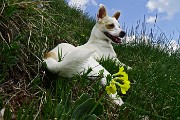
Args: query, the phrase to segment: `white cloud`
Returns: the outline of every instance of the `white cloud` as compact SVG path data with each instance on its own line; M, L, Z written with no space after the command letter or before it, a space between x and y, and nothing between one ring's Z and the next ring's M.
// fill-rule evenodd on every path
M180 6L179 8L180 2L180 0L149 0L146 5L147 9L148 7L149 12L151 12L158 11L156 12L160 15L165 15L160 17L162 18L158 18L161 20L166 19L168 19L168 20L173 18L173 17L176 13L180 12Z
M149 16L146 21L148 23L156 23L154 22L158 19L157 18L156 16Z
M84 11L85 9L86 11L87 6L90 5L97 6L98 5L96 1L94 0L70 0L68 3L69 7L70 6L76 7Z

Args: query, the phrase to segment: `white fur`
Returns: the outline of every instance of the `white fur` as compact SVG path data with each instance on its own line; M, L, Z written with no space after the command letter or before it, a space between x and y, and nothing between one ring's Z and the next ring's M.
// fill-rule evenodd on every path
M96 61L99 60L103 57L104 59L111 58L115 60L118 64L122 64L117 58L117 56L115 52L111 43L113 42L111 39L106 36L103 32L107 31L107 32L116 37L118 37L120 32L122 31L119 26L119 24L116 18L106 15L104 18L98 18L98 20L95 26L93 27L90 38L86 44L76 47L70 44L66 43L62 43L60 44L52 50L49 52L54 52L56 55L55 59L50 57L46 59L43 60L45 61L47 65L47 69L53 73L57 73L61 76L67 77L71 77L75 75L80 74L80 75L84 72L85 72L90 68L93 70L87 75L90 76L98 76L101 69L102 70L104 71L103 75L104 75L101 81L101 85L106 85L106 78L110 73L102 66ZM118 99L115 93L114 95L110 95L110 96L116 104L121 105L122 105L123 102L119 96ZM106 26L107 24L111 24L113 23L115 27L111 29L107 29ZM62 60L59 63L58 61L59 56L57 55L61 55ZM104 6L100 5L100 9L105 8Z
M109 73L109 72L103 67L92 57L91 56L95 51L96 50L89 48L91 47L85 47L81 46L75 47L71 45L66 43L61 43L63 44L60 44L52 50L50 51L53 52L57 55L57 57L58 59L58 54L62 54L61 55L62 59L62 61L58 62L58 60L50 57L44 60L46 63L48 70L52 72L53 73L61 75L59 76L69 77L73 77L73 76L78 74L80 75L87 71L87 70L91 68L93 70L87 75L90 76L98 76L100 71L101 70L105 71L103 72L104 78L102 78L101 84L104 85L106 84L106 80L105 79ZM63 48L68 48L64 50ZM69 49L69 51L65 51L68 49ZM58 53L58 49L59 51L59 53Z

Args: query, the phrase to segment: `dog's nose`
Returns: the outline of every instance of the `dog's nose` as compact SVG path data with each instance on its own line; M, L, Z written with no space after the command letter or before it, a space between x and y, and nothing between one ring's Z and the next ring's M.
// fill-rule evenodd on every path
M123 31L122 30L119 34L119 37L122 38L124 37L126 33Z

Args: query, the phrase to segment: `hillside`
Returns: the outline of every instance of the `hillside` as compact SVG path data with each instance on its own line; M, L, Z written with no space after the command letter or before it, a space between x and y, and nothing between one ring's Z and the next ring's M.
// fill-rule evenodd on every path
M101 102L94 111L90 112L86 115L81 111L82 119L86 119L117 120L121 119L126 120L136 120L148 118L154 120L159 120L163 119L172 120L180 120L180 55L178 52L170 55L161 49L150 44L146 45L142 43L130 45L114 45L114 47L119 59L124 63L132 67L133 69L127 72L131 83L131 87L126 95L122 95L122 98L126 103L120 107L115 105L109 100L107 95L101 98L106 89L100 86L96 81L90 81L86 75L73 77L72 79L60 77L52 74L47 71L42 64L43 53L50 50L60 43L67 42L76 46L86 43L90 35L91 30L95 23L95 20L89 17L88 14L84 15L81 11L70 7L62 0L46 1L43 2L12 0L7 1L3 0L0 3L0 76L0 110L5 108L4 120L15 119L21 120L28 119L26 120L38 119L43 120L56 119L71 119L81 113L77 113L78 110L84 110L86 108L82 108L82 103L87 99L93 101L93 103ZM119 67L115 65L113 61L110 60L102 61L101 62L103 66L113 74L117 72ZM94 107L94 104L89 104L86 106ZM81 97L84 93L85 98Z

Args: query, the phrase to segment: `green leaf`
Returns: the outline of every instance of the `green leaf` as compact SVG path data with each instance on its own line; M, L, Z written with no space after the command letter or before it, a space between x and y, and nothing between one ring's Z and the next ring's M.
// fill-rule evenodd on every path
M76 120L81 118L85 115L90 112L93 107L96 103L95 104L95 99L93 98L91 98L87 100L78 106L74 112L73 111L72 117L73 119L77 119Z
M72 110L73 113L74 111L77 107L91 97L90 96L90 95L86 93L84 93L84 95L83 93L77 101L76 101Z
M47 65L46 62L43 61L42 63L42 67L43 69L47 69Z
M16 50L20 48L20 44L16 43L17 42L12 42L11 45L11 49Z
M94 98L90 98L88 97L91 97L87 94L85 94L81 96L81 100L80 98L77 103L80 105L75 109L75 110L72 115L72 118L75 119L79 119L83 117L85 115L89 113L90 113L90 112L97 103ZM103 106L99 103L92 113L93 114L97 116L100 115L102 115L104 110ZM86 99L87 98L88 98L90 99L88 99L84 102L82 104L82 101ZM80 103L81 102L81 105Z
M15 5L7 7L6 11L5 9L5 14L9 17L13 15L13 12L14 14L17 9L17 7L18 6Z
M102 104L100 102L95 109L92 114L95 114L97 116L102 115L104 110L104 108Z
M62 113L62 111L64 108L64 106L60 103L59 103L56 108L55 111L55 115L58 119L61 115Z
M97 116L93 114L94 115L87 115L82 119L85 120L97 120Z

